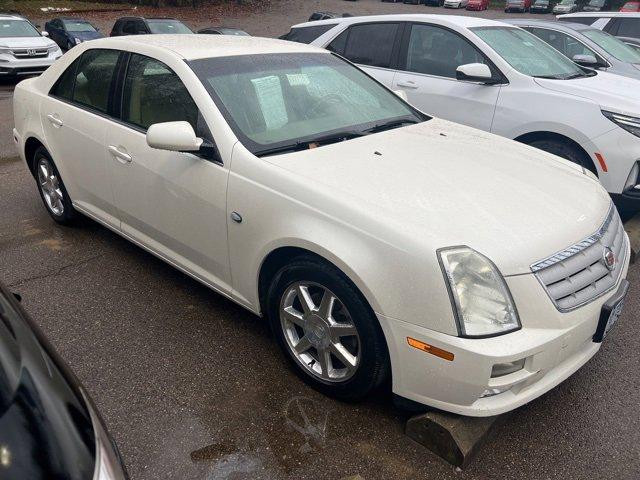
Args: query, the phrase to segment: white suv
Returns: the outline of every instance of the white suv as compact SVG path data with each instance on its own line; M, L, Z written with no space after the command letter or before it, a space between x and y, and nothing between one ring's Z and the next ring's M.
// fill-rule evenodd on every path
M503 23L479 18L437 15L387 15L336 19L312 23L314 27L333 23L331 28L310 43L340 54L360 66L368 73L391 89L404 91L410 103L428 113L519 141L571 160L595 174L617 202L619 208L632 212L640 208L640 84L637 80L582 68L530 33ZM301 29L311 24L302 24L292 28Z
M39 74L46 70L50 65L62 55L62 51L55 42L48 38L46 33L40 33L28 20L18 15L0 15L0 78L14 77Z

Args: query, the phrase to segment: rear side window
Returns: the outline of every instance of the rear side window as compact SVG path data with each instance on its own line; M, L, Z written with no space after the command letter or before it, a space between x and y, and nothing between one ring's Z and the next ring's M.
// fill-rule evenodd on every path
M198 132L198 108L182 82L176 74L162 62L142 55L132 54L129 63L123 91L122 120L143 129L147 129L151 124L172 121L187 121L193 126L194 131Z
M59 78L52 88L50 94L56 97L68 100L72 99L75 75L79 60L78 58L69 66Z
M91 108L103 113L106 113L108 109L108 103L111 86L116 69L116 65L119 57L119 51L115 50L97 49L86 51L80 59L75 76L75 83L73 91L72 100L77 103Z
M359 64L380 67L389 67L391 63L394 44L399 27L398 23L379 23L375 24L356 25L349 28L343 55L352 62Z
M594 16L595 17L576 17L562 18L558 18L558 20L568 22L581 24L586 25L592 25L599 18Z
M324 24L326 25L321 25L305 27L292 28L288 33L281 37L281 39L301 43L308 44L312 42L320 36L338 24Z

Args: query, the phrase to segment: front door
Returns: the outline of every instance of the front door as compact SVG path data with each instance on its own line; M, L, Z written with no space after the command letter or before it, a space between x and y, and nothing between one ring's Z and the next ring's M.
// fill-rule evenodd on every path
M105 145L112 174L114 191L123 233L156 254L216 288L225 292L231 290L227 248L226 189L229 172L227 166L192 154L153 149L146 143L146 130L152 124L171 121L188 121L199 136L210 136L199 113L197 106L179 77L163 63L146 56L131 54L123 87L121 123L113 123L107 134Z
M472 63L489 63L481 52L459 34L439 26L428 24L412 24L406 34L400 56L400 71L395 75L393 89L406 91L408 102L425 112L449 120L484 130L490 131L500 89L499 85L487 85L456 80L456 69L461 65Z

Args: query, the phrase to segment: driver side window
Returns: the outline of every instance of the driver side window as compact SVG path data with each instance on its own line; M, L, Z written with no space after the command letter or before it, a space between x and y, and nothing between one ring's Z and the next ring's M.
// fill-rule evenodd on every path
M415 24L411 26L411 30L406 51L406 71L456 79L456 69L462 65L472 63L487 63L483 55L465 39L453 32L437 26L424 24Z

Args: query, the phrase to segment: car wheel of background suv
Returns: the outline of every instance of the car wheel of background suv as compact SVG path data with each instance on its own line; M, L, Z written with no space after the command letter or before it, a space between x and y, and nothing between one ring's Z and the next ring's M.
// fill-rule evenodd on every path
M345 400L357 400L367 395L384 382L388 375L390 363L385 339L376 317L369 305L353 284L334 266L312 257L301 256L295 259L276 274L269 289L267 300L267 312L274 335L298 374L304 381L323 393Z
M541 140L535 140L527 144L534 147L568 160L583 167L597 175L597 172L590 158L585 158L585 154L581 150L570 144L558 140L546 139Z
M47 210L53 219L58 223L65 225L71 225L77 219L78 215L72 204L63 182L57 169L50 155L44 147L40 147L35 151L33 160L34 174L42 200Z

